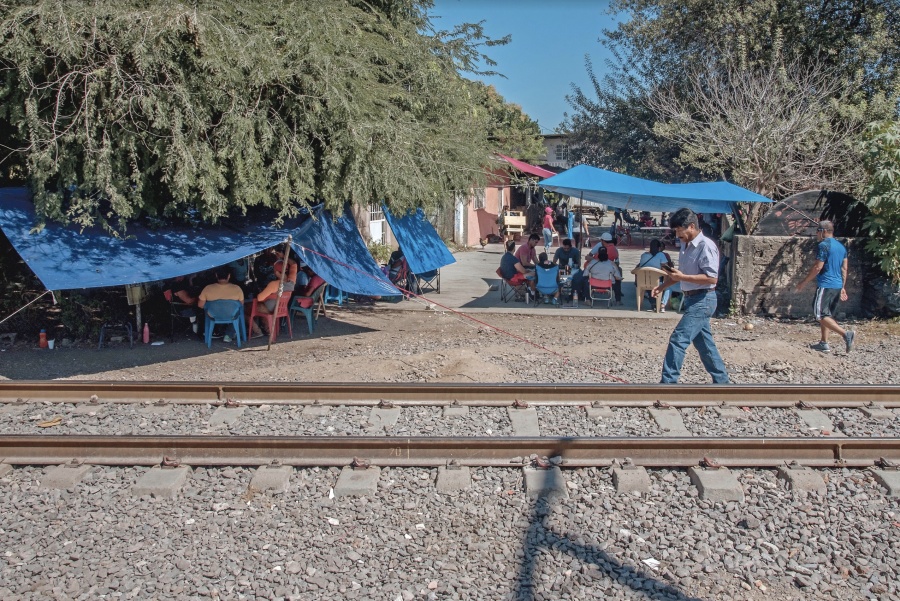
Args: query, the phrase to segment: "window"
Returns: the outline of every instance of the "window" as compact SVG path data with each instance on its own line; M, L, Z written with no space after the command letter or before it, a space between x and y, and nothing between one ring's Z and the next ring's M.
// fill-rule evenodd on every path
M557 161L568 161L568 154L569 150L568 145L564 144L557 144L555 148L555 155Z
M485 208L485 188L479 189L473 189L473 206L476 210Z
M384 217L382 207L380 204L369 204L369 221L379 221L384 220Z

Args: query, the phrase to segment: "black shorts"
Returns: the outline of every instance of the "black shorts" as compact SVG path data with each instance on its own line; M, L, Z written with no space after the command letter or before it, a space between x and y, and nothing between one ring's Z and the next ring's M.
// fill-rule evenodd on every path
M826 317L833 317L840 299L840 295L841 289L827 288L817 288L814 299L813 308L816 320L820 320Z

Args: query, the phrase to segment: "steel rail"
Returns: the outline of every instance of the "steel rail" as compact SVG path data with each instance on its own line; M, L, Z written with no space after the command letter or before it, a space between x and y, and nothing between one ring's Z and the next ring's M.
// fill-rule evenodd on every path
M491 466L520 467L528 463L531 455L561 458L562 467L608 466L629 457L638 466L675 468L699 465L705 457L725 466L744 467L773 467L794 461L812 467L868 467L881 461L900 462L900 438L706 438L654 437L650 438L550 437L289 437L237 436L55 436L10 435L0 437L0 457L4 463L35 465L78 463L105 465L158 465L167 457L189 466L259 466L275 462L295 466L347 466L357 458L382 467L443 466L452 461L464 466Z
M242 383L63 381L1 381L0 386L0 403L34 402L67 403L151 403L161 401L180 404L214 404L234 401L245 404L270 404L375 405L384 400L400 406L461 404L473 406L504 406L520 401L535 405L585 405L627 407L644 407L663 402L675 407L693 407L727 405L758 407L790 407L802 402L823 408L875 405L900 409L900 386L882 385L727 385L595 384L470 383L462 384L333 383Z

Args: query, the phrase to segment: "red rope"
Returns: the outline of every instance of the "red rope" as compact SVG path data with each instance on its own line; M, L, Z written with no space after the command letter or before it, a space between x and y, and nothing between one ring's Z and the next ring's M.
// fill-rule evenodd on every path
M417 298L439 307L455 315L466 319L505 335L562 359L565 364L569 362L571 357L553 350L520 336L478 319L468 314L461 312L418 294L392 284L397 290L401 291L404 295ZM378 281L374 276L353 266L322 254L306 247L300 246L301 249L353 270L365 276ZM587 366L588 370L602 375L614 381L626 384L631 382L593 367Z

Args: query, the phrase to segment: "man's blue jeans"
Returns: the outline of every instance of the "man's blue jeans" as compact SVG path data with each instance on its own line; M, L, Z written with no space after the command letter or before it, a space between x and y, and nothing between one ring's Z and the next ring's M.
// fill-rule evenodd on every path
M730 383L723 361L713 340L710 327L710 318L714 313L718 302L714 289L707 292L684 297L683 316L671 335L663 364L661 383L677 383L687 348L692 342L697 349L704 367L712 377L714 383L723 384Z

